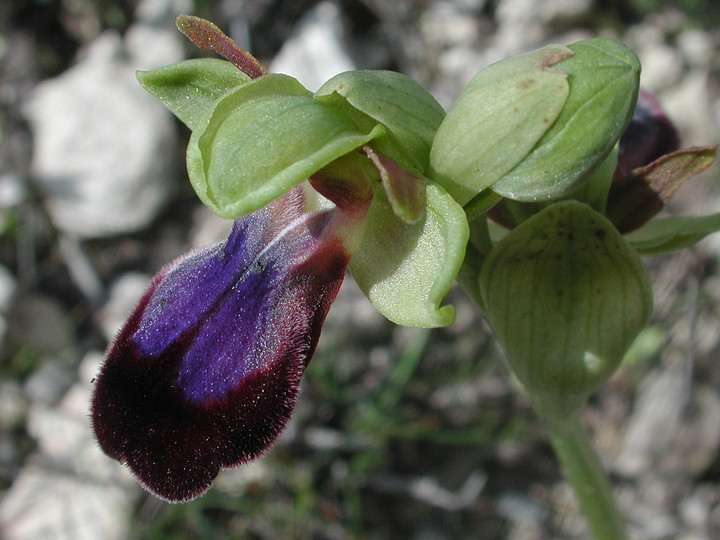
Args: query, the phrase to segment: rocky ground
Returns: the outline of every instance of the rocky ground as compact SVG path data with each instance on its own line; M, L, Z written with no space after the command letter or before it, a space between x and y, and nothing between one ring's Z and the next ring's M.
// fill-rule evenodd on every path
M135 83L134 70L155 68L197 54L173 27L174 16L185 11L211 18L274 71L292 74L313 90L336 72L354 68L393 69L407 73L426 86L447 108L470 77L488 63L553 42L566 43L597 35L621 38L637 52L644 66L642 85L656 93L683 135L684 146L717 143L720 137L720 9L714 1L470 0L206 1L196 0L5 0L0 6L0 514L0 536L8 540L164 538L435 539L582 539L588 536L568 485L564 482L540 426L508 374L483 322L460 290L451 294L459 312L456 324L434 332L394 327L377 314L348 277L329 317L291 425L268 455L244 468L223 473L207 496L185 505L167 506L142 491L129 474L97 450L88 425L88 397L105 347L152 276L164 264L190 248L221 239L229 226L199 204L186 181L182 158L188 132ZM648 261L657 295L654 321L616 376L593 399L584 418L609 471L634 539L720 539L720 234L680 253ZM683 189L667 210L670 215L720 212L720 169L717 165Z

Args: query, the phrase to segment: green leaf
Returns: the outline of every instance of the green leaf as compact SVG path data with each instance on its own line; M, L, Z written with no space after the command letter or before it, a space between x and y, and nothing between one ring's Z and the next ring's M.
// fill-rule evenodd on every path
M639 257L607 219L582 202L567 201L553 204L515 228L496 245L487 258L481 271L480 286L487 316L514 372L536 402L568 414L584 403L585 399L614 372L634 338L646 324L652 312L652 294L648 274Z
M559 116L569 94L567 75L551 66L574 54L567 47L554 45L502 61L481 70L468 84L441 124L436 134L430 154L428 177L441 184L462 206L490 186L524 159Z
M211 116L193 132L188 146L187 165L191 182L201 200L221 217L235 218L259 208L300 183L332 161L361 146L383 133L384 128L378 125L361 129L349 118L337 109L313 99L310 93L292 77L276 74L268 74L232 91L219 100Z
M229 62L217 59L192 59L151 71L141 71L137 73L138 80L145 89L158 99L186 125L193 131L201 122L202 118L211 112L217 100L231 90L247 83L252 79Z
M401 325L428 328L449 325L454 319L454 308L449 305L438 307L454 282L463 260L469 232L464 212L442 188L432 183L427 183L427 208L423 218L419 222L411 224L402 221L395 214L381 189L376 187L376 196L371 208L362 245L351 261L350 268L355 280L379 312L393 322Z
M720 213L696 217L678 217L655 220L649 222L638 230L626 235L626 239L633 248L641 255L649 256L658 255L685 248L695 244L710 234L720 231Z
M333 102L332 95L340 96L356 109L374 120L384 125L400 145L407 155L405 160L384 148L382 138L376 141L373 145L379 152L407 166L406 159L410 158L418 173L422 173L427 163L429 151L436 131L445 116L443 108L422 86L404 74L388 71L368 71L345 72L335 76L325 83L315 94L317 100Z
M635 54L620 42L603 38L579 41L569 46L575 55L553 66L569 74L570 93L560 115L530 154L517 166L491 187L503 197L526 201L547 200L567 195L578 189L594 169L601 164L625 130L632 117L639 87L640 64Z

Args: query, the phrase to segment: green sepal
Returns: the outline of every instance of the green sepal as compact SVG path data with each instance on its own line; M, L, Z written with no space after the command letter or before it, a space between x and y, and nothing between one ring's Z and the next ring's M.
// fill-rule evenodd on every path
M529 53L498 62L480 71L467 85L437 130L430 154L428 176L443 186L462 206L521 162L553 124L563 108L569 94L567 75L552 66L574 54L568 47L553 45Z
M205 58L187 60L151 71L137 71L137 79L145 89L160 101L193 131L212 110L216 101L229 91L250 82L251 78L229 62L217 59Z
M574 200L585 203L598 212L604 215L607 204L608 196L612 183L618 155L618 145L616 145L610 154L590 176L587 182L579 189L561 200ZM491 219L509 229L513 228L555 202L524 202L503 198L500 202L491 209L488 214ZM494 194L500 198L499 194Z
M350 268L355 280L377 310L391 321L399 325L428 328L444 326L454 322L455 310L451 305L439 306L443 299L451 288L463 261L469 233L466 217L461 207L438 185L427 182L427 207L422 219L415 223L405 223L394 213L382 189L378 187L368 216L364 239L359 249L350 262Z
M568 198L584 202L589 205L596 211L604 215L606 215L609 194L612 186L614 175L618 161L619 146L617 143L607 157L590 176L587 182L579 189L571 194Z
M475 219L469 222L469 238L463 263L457 277L457 282L465 291L468 296L476 303L480 310L484 310L484 302L479 287L479 276L484 262L486 258L492 250L494 243L491 234L491 229L492 223L485 219Z
M316 99L323 101L336 102L336 96L340 97L357 110L387 128L389 134L379 138L373 143L373 147L384 155L413 170L411 172L422 173L427 165L428 155L435 133L445 115L443 108L422 86L404 74L388 71L380 71L366 70L341 73L328 80L315 94ZM397 141L404 155L399 155L392 148ZM396 141L384 140L391 135Z
M720 231L720 212L712 215L693 217L675 217L650 221L641 228L625 236L628 242L640 255L649 256L660 255L688 247L693 245L710 234Z
M493 185L492 189L505 197L525 201L548 200L567 195L578 189L594 169L604 160L625 130L631 119L636 103L639 86L640 63L635 54L620 42L603 37L575 43L569 46L574 55L555 65L555 69L569 73L570 93L561 113L530 154L525 157L520 164Z
M230 37L225 34L212 22L195 16L181 14L176 19L176 26L186 37L202 50L213 52L221 56L251 78L254 79L266 74L264 67L253 55L238 46Z
M489 321L513 371L535 401L564 414L575 412L588 396L614 372L634 338L647 323L652 311L652 294L648 274L640 258L606 218L581 202L565 201L553 204L521 224L503 238L493 249L485 261L480 276L480 288Z
M485 189L475 196L475 197L463 206L466 213L468 221L474 220L492 211L495 206L502 202L503 198L489 189Z
M301 182L334 160L374 139L385 132L381 125L360 127L338 109L318 101L296 80L286 75L269 74L253 80L227 94L218 101L213 112L193 132L187 149L187 167L191 183L201 200L221 217L236 218L263 206Z

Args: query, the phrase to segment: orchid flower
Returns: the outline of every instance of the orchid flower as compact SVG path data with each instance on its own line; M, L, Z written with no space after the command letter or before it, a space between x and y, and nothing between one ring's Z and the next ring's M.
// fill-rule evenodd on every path
M235 221L226 241L191 253L162 269L108 349L93 395L92 422L100 446L110 456L127 465L149 492L174 503L204 494L222 468L238 466L265 453L287 424L297 399L300 381L317 345L323 323L347 270L380 313L396 324L429 328L451 324L455 310L442 302L456 278L486 316L515 374L543 418L576 487L591 477L591 489L578 489L586 508L604 507L593 527L611 522L616 533L623 527L608 495L596 502L594 493L606 493L599 463L578 465L579 409L616 368L653 311L649 277L640 257L685 247L720 228L720 215L652 220L683 182L712 164L717 147L678 149L678 135L652 95L639 91L640 64L635 54L617 41L601 38L550 46L488 66L471 80L447 114L428 92L404 75L381 70L339 73L313 94L292 77L266 72L259 62L206 20L181 15L177 26L196 44L225 58L191 60L138 75L139 81L192 131L187 151L188 177L200 200L218 215Z
M462 263L469 230L463 210L441 187L422 176L434 133L445 113L423 88L404 75L388 72L354 72L338 75L313 94L288 75L267 74L259 63L212 24L196 17L180 16L178 26L193 42L226 58L191 60L139 75L140 82L193 131L186 156L190 180L201 200L220 216L236 220L226 241L191 253L168 265L157 275L108 350L93 396L92 421L98 443L107 454L128 466L147 490L170 502L185 501L206 492L221 468L241 465L265 452L287 424L297 398L300 380L318 342L323 322L349 265L357 282L377 309L394 323L431 328L451 323L454 317L453 306L440 306Z

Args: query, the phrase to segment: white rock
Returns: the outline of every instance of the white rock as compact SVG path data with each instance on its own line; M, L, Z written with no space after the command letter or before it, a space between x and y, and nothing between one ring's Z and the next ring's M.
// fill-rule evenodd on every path
M21 390L20 385L15 381L9 380L7 381L0 381L0 428L4 431L19 425L24 417L27 406L27 401Z
M539 3L539 19L546 25L557 23L573 21L581 19L589 13L593 7L593 0L546 0Z
M75 351L75 330L69 314L59 302L53 298L39 294L26 294L13 306L8 315L8 327L9 335L15 343L31 345L33 351L42 356L58 359L69 359L74 357Z
M11 306L11 303L16 292L17 284L16 280L12 273L4 266L0 266L0 343L4 340L7 328L7 321L6 316Z
M355 69L354 64L346 51L342 33L342 23L338 6L330 2L323 1L305 15L298 24L294 33L285 43L269 67L271 72L288 74L296 78L309 90L314 91L330 78L338 73Z
M704 69L693 69L684 75L680 83L660 95L660 100L669 116L681 133L683 147L706 145L718 140L720 133L720 127L714 121L710 93L710 84L708 71Z
M104 356L103 352L96 350L91 350L83 357L78 370L78 378L80 382L90 387L94 382L99 372Z
M682 78L683 72L682 59L677 50L667 45L656 43L651 46L647 46L636 51L641 62L642 67L641 76L641 86L654 91L671 86Z
M6 267L0 265L0 313L7 313L16 290L17 284L15 277Z
M0 529L5 540L33 540L41 538L64 538L76 540L112 540L126 538L130 512L140 490L128 470L103 454L94 440L89 420L90 386L84 381L73 386L55 408L35 403L28 411L27 431L37 440L37 452L32 455L0 502Z
M180 61L183 57L183 47L178 37L180 32L175 28L160 29L149 25L136 24L127 30L125 37L125 45L133 68L140 70L147 70L156 69Z
M647 376L640 388L633 413L629 420L621 441L620 448L614 464L615 470L627 476L633 477L645 473L652 466L660 451L668 445L677 432L683 408L687 384L682 369L672 368L664 370L656 370Z
M479 21L474 15L468 13L455 3L447 2L437 2L429 5L427 10L423 12L419 22L421 33L425 42L432 46L443 47L454 47L474 43L478 36L480 30Z
M93 436L89 418L90 412L91 387L84 384L76 384L66 394L56 408L43 405L32 405L28 413L27 430L38 442L38 452L43 458L43 462L80 476L106 482L117 483L133 491L137 485L130 472L123 466L107 457L100 449Z
M74 375L68 367L61 362L50 359L45 362L25 380L23 387L24 393L31 402L49 405L55 403L72 384L74 379Z
M118 279L112 286L109 295L109 299L102 311L101 318L101 323L104 336L109 342L113 339L147 288L152 278L148 275L140 272L129 272Z
M254 460L240 467L221 470L214 484L214 489L220 490L230 496L238 497L244 495L251 484L256 483L261 483L269 478L271 474L271 470L266 461L260 460Z
M151 24L155 24L159 21L165 20L169 17L173 20L178 15L185 13L191 13L194 8L194 4L193 0L140 0L137 4L134 14L136 21Z
M171 182L178 158L174 125L169 112L139 86L135 78L135 68L122 57L122 43L115 33L104 33L93 42L80 62L57 78L46 81L36 87L25 109L34 134L34 151L32 170L45 196L49 212L56 226L65 232L82 238L99 237L143 229L151 220L170 195Z
M0 529L5 540L69 539L76 540L119 540L127 537L129 515L132 501L120 486L84 480L61 471L38 466L26 466L19 474L0 503Z
M698 29L686 29L677 37L677 45L688 63L693 66L697 66L704 65L709 66L716 57L717 53L713 40L710 34Z
M15 206L22 202L25 198L27 193L27 189L25 184L19 175L12 173L0 174L0 209L4 210Z
M104 286L93 265L84 250L81 242L77 237L69 235L60 235L58 243L59 251L62 256L65 266L73 282L88 300L94 305L101 299L104 291Z
M580 18L588 13L593 4L591 0L502 0L496 10L496 17L500 25L519 22L546 25L566 21L571 21Z

